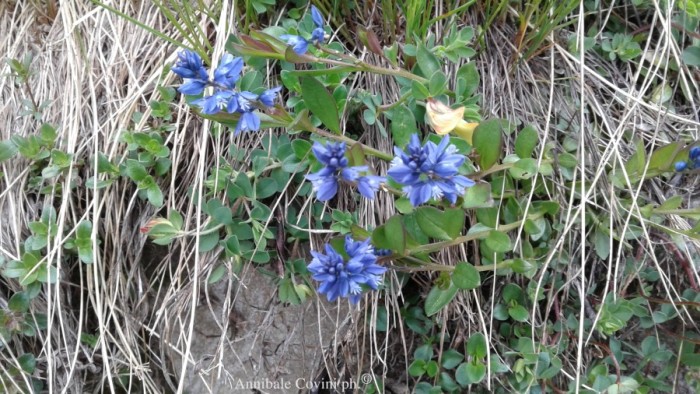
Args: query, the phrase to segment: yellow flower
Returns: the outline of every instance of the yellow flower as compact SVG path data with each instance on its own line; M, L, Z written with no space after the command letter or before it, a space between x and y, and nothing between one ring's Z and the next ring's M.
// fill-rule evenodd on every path
M465 140L472 145L472 135L478 123L472 123L466 122L463 118L465 110L463 106L456 109L452 109L438 100L429 97L426 106L426 118L428 123L438 135L445 135L452 132Z

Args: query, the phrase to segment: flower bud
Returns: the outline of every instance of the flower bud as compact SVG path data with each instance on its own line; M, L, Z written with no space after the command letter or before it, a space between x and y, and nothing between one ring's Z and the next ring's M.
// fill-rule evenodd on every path
M160 225L172 226L171 222L164 218L154 218L150 220L144 225L144 226L140 228L140 232L146 234L150 232L155 226Z
M456 109L452 109L438 100L429 97L426 106L426 118L427 122L434 130L439 135L445 135L452 132L465 140L472 145L472 135L478 123L468 123L463 118L465 110L463 106Z

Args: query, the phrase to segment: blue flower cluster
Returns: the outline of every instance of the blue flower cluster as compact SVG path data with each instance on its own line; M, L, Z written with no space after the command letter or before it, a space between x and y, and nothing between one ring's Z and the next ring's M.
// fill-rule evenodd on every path
M675 163L675 167L676 171L683 171L687 169L691 170L694 169L700 169L700 146L693 146L689 151L689 161L680 161Z
M340 142L338 143L328 142L324 145L316 141L312 147L313 153L319 162L325 166L322 169L315 173L307 175L305 178L312 182L313 188L317 195L317 199L321 201L328 201L336 195L338 190L338 181L343 180L357 184L358 189L361 195L369 199L373 199L381 183L385 182L385 178L378 176L366 174L367 175L360 175L368 170L368 166L348 166L349 162L345 155L347 147L345 143Z
M315 28L312 32L311 37L309 40L297 35L288 35L288 34L280 36L281 39L285 41L290 46L291 46L295 53L301 55L307 52L309 44L323 43L325 39L324 22L323 18L318 9L312 5L311 10L312 18Z
M230 54L224 54L213 74L213 78L209 79L209 72L203 64L201 57L193 51L185 50L178 54L178 60L172 71L184 79L184 83L178 88L179 92L188 95L201 95L208 86L214 87L214 93L196 100L191 103L201 108L201 112L205 114L215 114L222 110L227 112L241 114L235 130L235 134L245 131L258 131L260 127L260 119L255 110L259 107L272 107L281 87L276 87L265 91L259 95L246 91L236 91L236 84L240 77L244 66L243 59L239 57L235 57Z
M349 236L345 237L345 251L349 257L347 261L329 244L325 244L325 254L314 251L310 251L314 258L308 267L313 279L321 283L318 290L319 293L326 294L328 301L332 302L341 297L347 297L352 304L357 304L361 296L362 290L361 285L365 285L376 291L382 279L382 275L386 272L386 268L377 264L377 257L369 239L362 241L355 241Z
M405 152L399 148L395 147L396 156L393 161L388 173L394 180L404 186L403 190L407 194L412 205L417 206L427 202L431 199L440 199L445 198L454 204L459 196L464 194L465 188L473 186L475 182L459 174L458 170L465 160L465 156L456 153L456 147L449 144L449 136L445 135L439 145L428 141L423 147L415 133L411 138Z

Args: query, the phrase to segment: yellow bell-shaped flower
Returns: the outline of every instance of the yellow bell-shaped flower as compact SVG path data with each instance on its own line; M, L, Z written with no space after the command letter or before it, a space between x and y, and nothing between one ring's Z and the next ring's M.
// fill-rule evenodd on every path
M439 135L445 135L451 132L464 139L470 144L472 144L472 138L474 130L479 124L466 122L463 118L465 110L463 106L456 109L452 109L440 101L433 98L428 98L426 106L426 118L427 122L434 130Z

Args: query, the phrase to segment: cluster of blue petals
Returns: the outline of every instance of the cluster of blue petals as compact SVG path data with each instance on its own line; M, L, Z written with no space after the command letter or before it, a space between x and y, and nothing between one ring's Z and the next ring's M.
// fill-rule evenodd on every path
M367 166L348 166L349 162L345 155L347 147L345 143L340 142L336 143L332 142L328 142L324 145L316 141L312 147L312 151L319 162L325 166L322 169L315 173L307 175L305 178L311 181L318 200L323 201L327 201L333 198L338 192L338 188L339 180L344 180L349 182L356 183L358 190L362 196L369 199L373 199L375 194L378 190L381 183L386 182L384 177L369 174L361 175L369 170Z
M214 87L214 93L196 100L191 103L201 108L201 112L205 114L215 114L223 110L229 113L237 113L241 115L235 130L235 134L245 131L258 131L260 127L260 119L256 111L258 107L272 107L281 87L269 89L258 95L248 91L240 91L236 90L236 84L240 77L244 66L243 59L239 57L235 57L230 54L224 54L220 62L210 78L209 72L203 64L201 57L193 51L185 50L178 54L178 60L172 71L184 79L184 83L177 89L180 93L188 95L201 95L208 86Z
M680 161L675 163L675 167L676 171L683 171L687 169L690 170L696 169L700 169L700 146L693 146L689 151L689 161Z
M403 190L407 195L412 205L417 206L425 203L432 199L438 200L445 198L454 205L458 197L463 195L467 187L473 186L475 182L459 174L458 168L465 162L465 156L457 153L456 147L449 144L449 136L444 136L439 145L428 141L423 147L415 133L404 151L396 146L394 150L396 155L387 174L404 186Z
M318 292L327 296L328 301L332 302L340 297L347 298L355 305L359 302L362 291L362 285L367 286L373 290L377 290L386 268L377 264L377 256L369 239L362 241L355 241L349 236L345 237L345 250L349 258L347 262L330 244L325 244L325 254L314 251L310 251L314 258L308 266L314 280L320 282Z
M311 38L309 40L297 35L283 35L279 37L292 47L292 48L295 53L301 55L307 52L309 44L323 43L325 39L324 22L323 18L318 9L312 5L311 8L312 19L315 27L311 34Z

